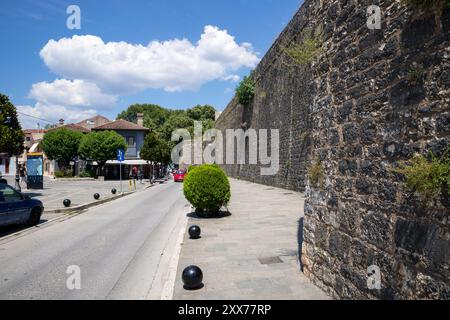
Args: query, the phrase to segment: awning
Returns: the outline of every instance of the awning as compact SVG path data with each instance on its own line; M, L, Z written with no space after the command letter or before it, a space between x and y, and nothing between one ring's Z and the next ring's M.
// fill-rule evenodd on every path
M32 153L36 152L37 149L39 145L39 143L34 143L30 149L29 149L28 153Z
M122 165L146 165L148 164L147 161L143 160L126 160L122 162ZM120 163L119 161L115 160L113 161L108 161L107 164L110 165L119 165Z

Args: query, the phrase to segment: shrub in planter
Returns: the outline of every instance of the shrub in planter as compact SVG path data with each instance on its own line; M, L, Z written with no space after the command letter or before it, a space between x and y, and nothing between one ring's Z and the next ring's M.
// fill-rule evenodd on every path
M186 198L196 209L197 214L208 217L217 215L223 205L227 205L231 197L231 190L228 178L222 169L216 165L203 165L197 167L186 176L184 183L184 194Z

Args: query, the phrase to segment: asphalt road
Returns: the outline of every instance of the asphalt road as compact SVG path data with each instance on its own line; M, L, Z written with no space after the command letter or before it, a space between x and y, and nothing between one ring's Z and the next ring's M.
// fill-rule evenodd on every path
M178 240L185 229L186 215L190 209L182 194L182 185L170 182L94 208L65 221L44 225L31 232L21 236L0 240L0 299L61 299L65 300L78 299L159 299L164 296L170 299L170 290L173 289L172 278L176 272ZM80 290L76 290L78 266L80 273Z

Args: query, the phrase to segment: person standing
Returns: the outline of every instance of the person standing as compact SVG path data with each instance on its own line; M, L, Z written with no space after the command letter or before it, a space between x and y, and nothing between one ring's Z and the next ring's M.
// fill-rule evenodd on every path
M25 165L21 165L19 169L20 181L21 186L24 182L26 188L28 189L27 184L27 171Z

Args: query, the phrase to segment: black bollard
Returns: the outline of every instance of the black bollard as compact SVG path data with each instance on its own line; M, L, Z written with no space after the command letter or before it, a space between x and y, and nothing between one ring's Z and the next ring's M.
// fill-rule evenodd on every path
M199 267L195 266L190 266L185 269L184 270L182 274L182 279L184 286L185 289L190 290L194 290L199 289L203 287L203 275L202 271Z
M66 207L70 207L71 205L71 200L67 199L66 198L63 202L64 206Z
M196 239L200 239L201 235L201 228L198 226L194 225L189 228L189 232L190 238L195 240Z
M94 193L94 198L95 200L99 200L100 198L100 196L97 192L95 195Z
M114 196L117 192L117 191L115 188L111 190L111 191Z

